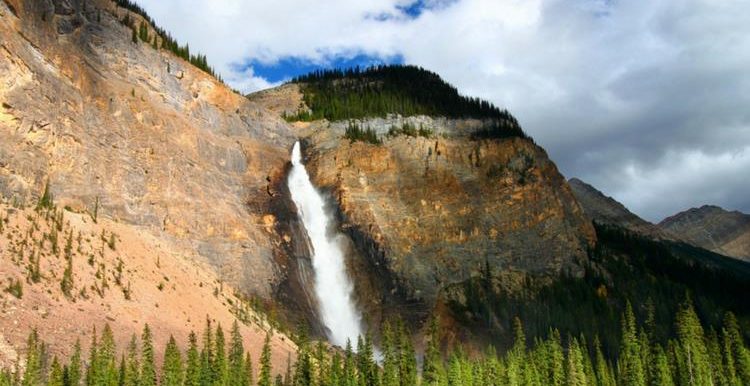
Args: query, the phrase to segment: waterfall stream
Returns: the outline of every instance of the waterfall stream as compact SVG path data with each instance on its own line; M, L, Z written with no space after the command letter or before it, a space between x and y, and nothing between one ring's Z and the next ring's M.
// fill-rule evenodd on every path
M349 339L354 346L362 332L361 315L357 309L352 298L353 287L346 271L345 255L340 241L344 236L334 228L333 216L325 210L325 200L313 185L302 161L300 145L297 141L293 148L291 158L292 168L288 177L288 186L299 217L302 221L312 247L312 262L315 280L315 291L319 306L319 314L323 323L327 328L328 336L331 343L343 347Z

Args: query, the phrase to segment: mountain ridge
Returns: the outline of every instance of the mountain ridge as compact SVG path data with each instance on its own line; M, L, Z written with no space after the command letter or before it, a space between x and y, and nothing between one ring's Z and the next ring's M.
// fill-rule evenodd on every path
M698 208L692 208L667 217L658 224L660 228L677 235L682 240L709 250L750 262L750 215L737 211L727 211L717 205L704 205Z

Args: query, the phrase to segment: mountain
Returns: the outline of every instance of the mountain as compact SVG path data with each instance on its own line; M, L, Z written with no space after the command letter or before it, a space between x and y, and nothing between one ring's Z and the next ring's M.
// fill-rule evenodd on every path
M570 178L568 182L574 195L588 217L601 224L612 225L622 227L631 231L651 237L658 238L670 238L669 234L653 224L643 219L631 212L622 204L611 197L605 195L594 187L577 178Z
M366 353L394 342L396 329L405 370L416 377L416 358L408 348L428 349L429 362L453 351L453 376L464 352L480 358L489 345L501 350L514 348L500 367L526 359L525 342L545 342L534 361L549 347L563 353L562 336L601 342L604 369L618 361L624 326L635 337L636 321L649 321L649 339L670 347L670 366L676 367L684 343L673 317L696 312L689 336L702 326L720 331L726 326L741 357L750 319L750 303L744 295L750 283L750 265L664 236L657 229L583 183L565 180L544 149L537 145L511 113L483 100L462 95L435 73L413 66L378 66L366 69L317 71L281 86L242 96L216 78L205 57L176 42L136 5L128 0L0 0L0 234L0 369L18 363L50 362L48 352L68 359L78 337L91 355L89 369L96 369L102 352L110 382L119 377L114 346L127 347L130 336L151 325L158 358L173 351L164 346L173 334L181 348L190 346L189 331L205 331L188 359L204 364L202 384L225 384L220 377L230 373L220 354L230 340L234 377L248 371L235 333L224 334L236 320L256 373L263 358L261 346L269 347L275 375L299 358L294 372L302 384L341 351L321 343L331 334L320 316L311 243L289 188L290 149L299 140L305 172L324 197L329 236L344 253L353 297L372 339L362 339L361 355L347 354L344 363L357 362L357 374L377 374L381 370ZM0 371L0 384L8 384L12 373ZM565 337L565 352L575 344Z
M240 311L247 313L242 331L256 360L268 325L250 306L270 297L279 279L275 252L279 239L273 231L268 184L282 175L294 135L281 117L256 105L163 46L170 42L140 14L117 4L133 6L124 1L36 1L0 0L0 191L4 234L0 236L0 279L4 290L0 324L3 346L22 347L32 327L50 342L52 353L70 350L77 335L109 322L120 344L149 323L159 351L171 333L183 344L190 330L201 332L208 316L228 330ZM274 335L274 359L281 370L294 346L281 333ZM72 261L72 285L63 294L61 282L67 268L63 256ZM16 283L21 283L23 296L12 296ZM0 357L14 357L15 350L2 349ZM66 251L71 236L73 251ZM39 207L45 196L50 204Z
M735 211L727 211L717 206L705 205L699 208L692 208L669 217L661 221L658 225L661 229L675 235L680 239L697 246L728 256L733 257L750 262L750 215Z

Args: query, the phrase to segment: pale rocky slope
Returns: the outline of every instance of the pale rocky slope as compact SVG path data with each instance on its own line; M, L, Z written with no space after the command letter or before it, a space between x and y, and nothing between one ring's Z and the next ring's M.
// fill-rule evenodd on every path
M0 346L5 360L12 359L31 327L37 327L54 350L64 350L80 332L84 344L92 327L109 321L119 340L141 330L146 321L155 329L157 347L161 348L170 331L183 343L189 330L202 331L207 313L228 329L235 318L230 311L235 292L270 300L285 275L277 262L281 240L276 236L272 202L283 199L268 188L282 178L294 136L288 125L274 113L250 101L169 52L131 41L131 30L119 22L128 12L107 0L0 0L0 201L0 215L10 218L0 239L0 279L4 289L9 279L21 279L25 291L21 300L3 291ZM74 256L75 293L87 292L67 300L61 293L59 280L65 260L43 252L40 262L43 279L35 285L27 282L18 242L39 243L46 227L29 208L36 204L47 182L59 208L66 207L64 229L83 234L82 252ZM124 300L122 288L113 284L112 271L121 259L133 292L131 300ZM252 320L242 329L255 357L264 334ZM279 334L274 341L275 358L281 371L293 346ZM110 288L100 296L90 287L103 279L92 279L102 262ZM101 246L100 232L117 234L116 251ZM36 222L41 229L26 237L30 222ZM99 224L92 224L89 213L98 212ZM96 257L94 267L86 263L91 253ZM138 26L141 16L130 13ZM212 295L221 282L224 290ZM33 248L26 246L26 260Z
M267 192L268 183L282 173L293 138L287 124L276 115L253 103L165 50L156 50L146 43L131 43L130 30L117 21L127 12L108 1L88 1L84 12L82 1L10 1L0 3L0 102L0 137L0 194L11 201L34 202L47 180L59 203L80 212L92 210L98 197L101 215L128 224L142 226L153 234L198 251L201 259L215 266L225 281L238 284L247 292L270 298L278 278L274 258L273 217L266 217L272 196ZM75 29L62 28L72 23Z
M187 338L190 331L201 334L209 317L214 325L220 324L227 332L238 318L246 348L257 362L266 332L273 331L265 316L254 311L247 300L238 298L235 289L223 283L210 267L198 262L199 258L194 251L156 237L145 230L99 217L96 223L89 214L78 214L63 210L35 210L31 207L20 208L0 203L0 288L0 367L11 366L23 350L28 333L35 328L54 354L65 357L70 354L76 339L80 339L84 349L90 342L92 328L101 331L106 322L112 327L118 346L124 349L132 333L139 334L146 322L154 333L158 359L171 333L183 347L187 347ZM272 343L273 362L277 371L284 371L288 355L295 355L296 345L283 334L276 331ZM71 285L67 295L61 290L68 259L72 259ZM11 288L15 282L21 282L22 294L16 293Z
M657 225L662 229L673 234L680 239L687 242L723 255L733 257L750 262L750 215L735 211L727 211L717 206L706 205L699 208L693 208L665 219Z

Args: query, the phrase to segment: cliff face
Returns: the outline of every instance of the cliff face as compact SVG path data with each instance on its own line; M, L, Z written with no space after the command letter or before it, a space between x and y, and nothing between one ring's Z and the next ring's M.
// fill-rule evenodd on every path
M735 211L730 212L716 206L705 205L699 208L693 208L665 219L658 224L661 229L674 235L679 239L714 252L750 262L750 215Z
M403 118L368 120L359 124L377 131L384 142L380 145L358 142L343 138L346 124L318 122L298 129L302 135L308 135L304 148L310 173L316 185L329 192L340 210L341 225L353 239L360 258L354 259L354 272L371 272L374 279L366 280L360 273L355 281L361 302L372 311L402 310L402 316L419 318L431 309L445 287L465 281L488 268L494 273L513 271L539 276L582 273L580 262L585 259L587 248L594 244L595 236L590 222L585 218L565 181L542 149L525 139L484 140L479 141L468 139L465 129L477 122L413 117L407 119L413 126L428 128L434 133L431 137L387 136L390 127L404 124Z
M271 208L276 200L284 200L269 188L282 178L293 136L289 126L274 113L236 93L213 78L165 50L157 49L147 42L132 42L130 29L121 22L127 15L137 27L144 19L106 0L1 0L0 5L0 219L5 219L0 236L0 280L4 289L17 280L23 283L23 295L17 298L8 291L0 292L2 303L0 360L13 360L31 328L38 328L56 353L69 348L78 334L109 321L120 344L148 323L153 327L158 350L172 332L184 346L188 330L201 331L207 316L228 329L242 307L249 324L241 328L255 359L267 327L237 293L270 299L284 274L278 267L280 238L276 236ZM273 338L275 369L281 371L293 346L281 333ZM58 210L51 215L33 211L47 185ZM61 281L66 267L63 254L72 261L72 290L63 295ZM50 216L65 218L55 225L49 222ZM71 234L73 251L65 251ZM107 247L111 236L117 247Z
M601 224L619 226L640 234L654 238L665 239L673 238L668 233L660 229L655 225L643 219L629 211L625 206L611 197L605 195L592 186L581 180L576 178L572 178L568 182L575 197L588 217Z
M275 239L271 219L262 217L268 213L272 196L266 191L270 180L281 177L293 136L286 123L273 113L253 103L167 51L154 49L148 42L131 42L131 30L119 22L129 12L108 1L30 1L8 0L0 3L0 102L0 193L6 200L32 204L42 192L46 181L59 204L78 212L93 211L97 204L99 214L128 224L145 227L153 233L198 251L201 258L218 268L224 280L241 285L247 292L269 297L276 279L273 254ZM139 25L141 17L131 12L130 17Z

